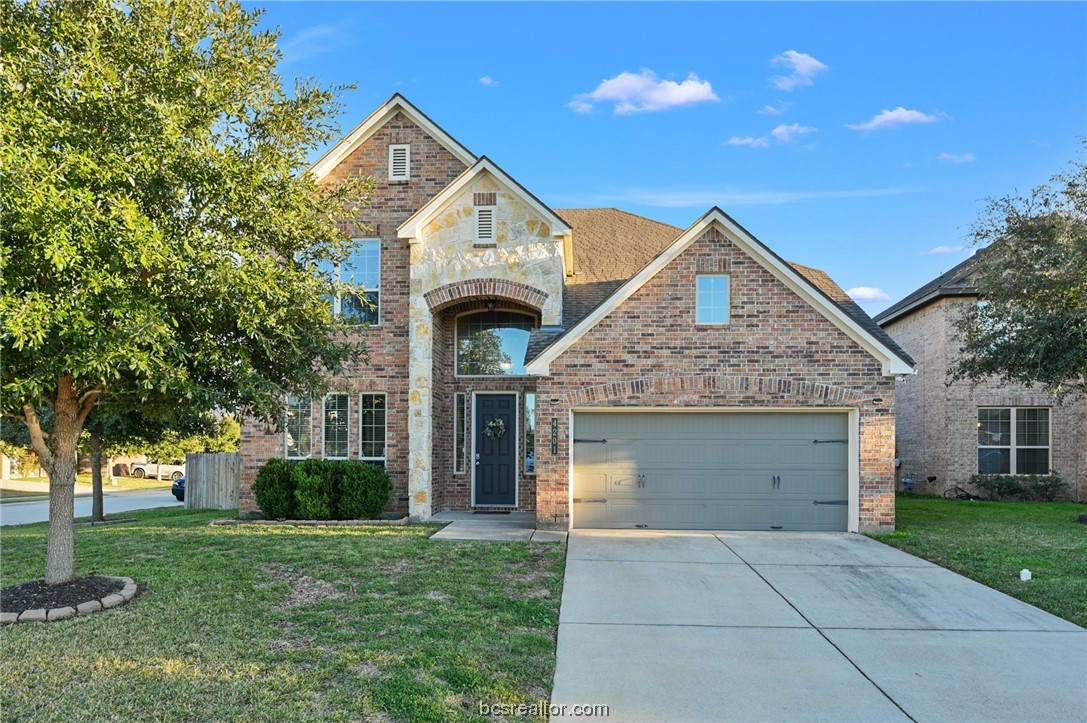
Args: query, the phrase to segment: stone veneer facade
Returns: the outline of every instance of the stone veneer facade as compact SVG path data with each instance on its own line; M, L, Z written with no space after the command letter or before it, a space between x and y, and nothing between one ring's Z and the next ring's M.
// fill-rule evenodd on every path
M912 472L919 491L940 493L952 486L968 486L968 479L977 472L977 408L982 407L1045 407L1050 409L1051 449L1052 469L1069 484L1071 495L1078 501L1087 501L1087 398L1058 403L1042 389L1006 383L993 379L973 387L967 381L946 385L946 372L959 348L954 322L957 310L976 301L973 297L944 297L885 325L886 329L917 362L916 375L898 382L897 454L902 462L898 479ZM926 482L929 475L937 478L931 483Z
M522 405L526 393L537 393L536 475L519 474L518 510L536 511L540 527L565 528L569 522L569 424L571 409L589 407L736 407L826 408L852 410L859 429L859 512L862 531L894 528L894 379L882 376L879 362L716 230L710 230L551 364L546 377L456 377L454 326L457 314L484 309L488 303L534 315L541 325L561 325L565 272L562 240L520 194L485 171L421 226L418 239L398 239L397 228L462 173L466 166L400 112L350 155L326 179L333 183L349 174L373 175L378 183L373 204L363 211L355 235L382 239L380 324L369 329L372 362L333 381L335 389L350 392L349 457L359 457L359 392L384 392L387 396L387 466L395 486L388 510L424 519L441 510L471 508L471 475L452 472L454 394L503 390L517 393ZM251 419L243 429L241 512L255 510L251 486L259 467L270 457L284 455L284 436ZM698 326L693 322L696 273L730 273L732 289L731 323L726 326ZM492 246L475 243L474 200L478 193L495 193L497 238ZM387 182L387 147L394 143L411 143L411 181ZM313 456L320 457L322 404L313 403ZM552 418L559 420L559 453L552 456L547 442Z

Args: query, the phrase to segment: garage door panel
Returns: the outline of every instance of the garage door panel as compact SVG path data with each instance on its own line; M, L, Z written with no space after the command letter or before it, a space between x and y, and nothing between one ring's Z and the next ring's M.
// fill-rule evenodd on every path
M608 413L575 415L574 454L574 526L579 527L646 527L650 528L844 530L847 525L848 464L847 415L843 413Z

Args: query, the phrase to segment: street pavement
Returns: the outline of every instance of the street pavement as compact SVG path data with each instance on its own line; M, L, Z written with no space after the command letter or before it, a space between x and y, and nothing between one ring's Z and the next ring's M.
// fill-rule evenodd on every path
M123 512L170 506L180 506L184 503L178 502L168 490L106 492L103 499L104 511L107 516ZM0 525L6 526L48 521L48 501L14 502L0 504ZM88 496L75 498L75 514L77 518L90 516L92 507L92 498Z

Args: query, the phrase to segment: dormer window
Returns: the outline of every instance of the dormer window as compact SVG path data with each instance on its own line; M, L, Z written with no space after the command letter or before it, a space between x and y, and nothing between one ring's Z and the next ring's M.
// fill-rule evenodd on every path
M405 181L410 180L410 144L396 144L389 146L388 181Z
M495 206L478 206L475 208L476 220L476 243L481 244L492 244L496 243L495 227Z

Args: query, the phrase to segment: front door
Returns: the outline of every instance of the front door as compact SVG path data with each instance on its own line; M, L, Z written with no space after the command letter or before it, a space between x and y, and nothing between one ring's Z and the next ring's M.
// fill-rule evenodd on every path
M474 422L474 442L475 456L473 468L474 490L474 506L512 506L516 504L517 465L517 394L479 394L475 395Z

